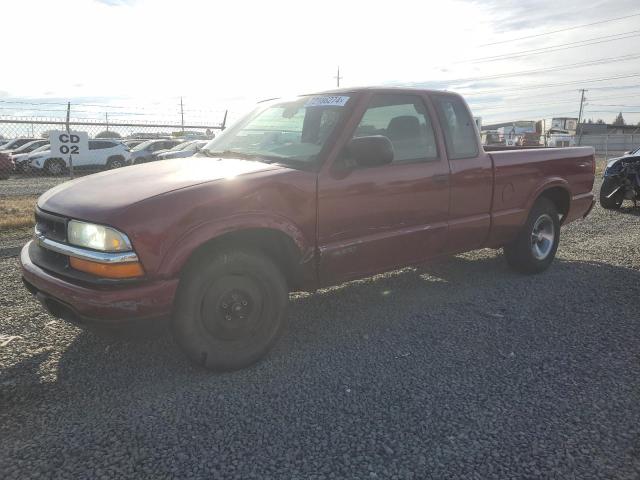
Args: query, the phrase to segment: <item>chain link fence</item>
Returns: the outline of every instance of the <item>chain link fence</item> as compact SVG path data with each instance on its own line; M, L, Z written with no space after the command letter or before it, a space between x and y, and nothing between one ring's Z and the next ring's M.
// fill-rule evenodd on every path
M549 134L543 135L535 133L520 134L509 136L483 131L482 138L484 146L546 147L557 148L579 146L590 146L594 148L596 155L608 158L619 156L640 147L640 134L597 134L581 135L559 134Z
M68 122L58 119L0 117L0 197L15 195L38 195L69 178L107 169L125 167L132 164L157 160L162 152L172 148L188 151L197 149L207 140L211 139L225 127L226 115L219 125L183 125L171 123L111 123L82 120L72 120ZM70 129L70 130L87 132L89 139L89 155L75 159L70 166L69 160L55 155L49 149L49 132Z
M607 158L619 156L629 151L636 150L640 145L640 134L591 134L578 137L578 141L581 146L593 146L597 154L602 155Z

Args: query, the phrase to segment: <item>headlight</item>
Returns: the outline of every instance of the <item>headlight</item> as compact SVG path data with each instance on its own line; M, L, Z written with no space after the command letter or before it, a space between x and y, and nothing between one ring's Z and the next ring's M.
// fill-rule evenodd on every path
M68 223L67 230L67 237L70 244L90 248L96 250L112 252L123 251L131 251L132 247L130 242L126 235L110 227L82 222L76 220L72 220Z

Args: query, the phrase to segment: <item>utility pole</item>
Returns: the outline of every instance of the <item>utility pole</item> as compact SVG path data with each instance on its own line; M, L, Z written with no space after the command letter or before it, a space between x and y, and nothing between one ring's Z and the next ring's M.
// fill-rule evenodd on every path
M224 131L226 127L226 123L227 119L228 110L225 110L224 116L220 129L222 131Z
M109 125L108 112L105 112L106 131L108 132L109 130Z
M66 121L66 127L67 135L70 131L70 103L69 101L67 106ZM74 175L73 162L72 155L70 153L69 158L69 166L70 176L73 180Z
M581 93L580 104L578 122L577 129L579 130L578 141L578 145L580 145L581 138L582 134L582 128L581 123L582 119L583 109L585 97L585 92L588 90L582 89L580 91Z
M183 103L183 99L181 95L180 99L180 103L181 119L181 126L183 133L184 131L184 116Z
M340 85L340 81L343 77L340 76L340 68L338 65L337 71L337 75L333 78L336 78L337 82L337 86L339 89Z

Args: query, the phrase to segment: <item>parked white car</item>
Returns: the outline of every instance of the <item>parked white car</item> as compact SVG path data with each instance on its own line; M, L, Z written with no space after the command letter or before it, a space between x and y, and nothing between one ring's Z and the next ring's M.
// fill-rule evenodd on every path
M32 156L38 153L48 151L50 150L50 146L48 142L33 150L26 153L17 153L12 154L12 158L15 164L15 170L18 172L23 172L28 170Z
M106 139L97 139L95 140L89 140L89 150L88 155L74 159L74 169L111 169L123 167L130 162L131 154L127 147L119 141ZM30 168L34 171L44 171L52 175L57 175L61 174L69 168L69 163L68 158L53 158L50 150L33 154L30 158L29 162Z
M199 152L201 148L209 142L209 140L195 140L191 141L188 141L178 145L167 151L157 154L157 160L164 160L178 158L184 158L192 156Z

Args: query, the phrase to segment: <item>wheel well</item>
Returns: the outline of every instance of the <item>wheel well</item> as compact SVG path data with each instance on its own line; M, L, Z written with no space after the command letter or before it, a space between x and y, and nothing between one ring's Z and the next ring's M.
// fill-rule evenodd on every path
M58 163L62 165L64 167L66 167L66 165L65 161L61 158L56 157L54 158L48 158L44 161L43 166L45 168L47 168L48 165L54 163Z
M267 228L253 228L227 233L206 242L196 249L182 268L182 272L190 268L196 267L204 257L214 251L229 249L239 250L244 249L261 252L271 258L282 271L290 288L300 284L302 273L300 262L303 254L293 240L281 231Z
M109 157L108 156L107 163L108 163L114 160L120 160L124 161L124 157L121 155L113 155Z
M561 187L554 187L543 191L539 198L546 198L550 200L555 206L558 211L561 215L561 222L565 219L569 211L570 203L570 196L569 192L565 189Z

